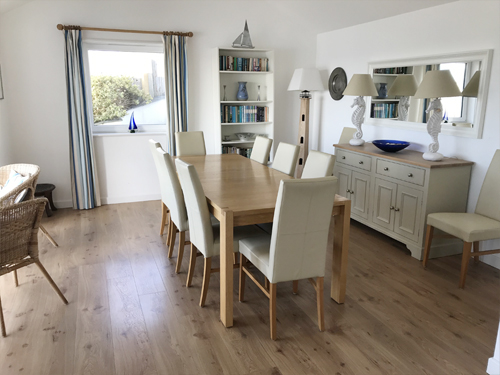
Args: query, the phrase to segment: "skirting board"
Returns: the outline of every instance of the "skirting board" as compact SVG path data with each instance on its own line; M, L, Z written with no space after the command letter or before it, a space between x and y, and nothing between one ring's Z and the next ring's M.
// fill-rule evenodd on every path
M500 254L490 254L492 255L481 256L480 259L481 261L494 267L498 269L500 269ZM500 371L499 370L499 375L500 375Z
M131 196L109 197L101 197L101 202L103 205L110 204L126 203L146 201L156 200L160 200L161 198L160 194L151 194L147 195L137 195Z

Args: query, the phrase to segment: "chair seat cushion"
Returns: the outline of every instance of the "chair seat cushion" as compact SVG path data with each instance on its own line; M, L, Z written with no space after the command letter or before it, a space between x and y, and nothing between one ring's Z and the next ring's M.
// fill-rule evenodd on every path
M264 232L255 225L250 225L246 226L236 227L235 226L233 234L233 250L236 254L239 250L239 240L246 238L250 238L261 235ZM214 240L213 254L205 254L205 257L208 257L220 254L220 225L218 221L214 224L212 221L213 236Z
M246 238L240 241L239 246L239 251L257 268L269 279L270 278L269 259L270 249L271 235L264 233L260 234L251 238Z
M487 240L500 238L500 222L478 214L472 213L433 213L428 215L427 220L427 224L459 238L466 242L471 242Z

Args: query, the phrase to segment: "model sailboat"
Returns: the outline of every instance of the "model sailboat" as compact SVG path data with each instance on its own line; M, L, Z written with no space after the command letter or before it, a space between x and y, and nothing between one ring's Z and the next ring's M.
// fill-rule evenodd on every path
M252 43L248 28L247 21L245 21L245 25L244 30L234 41L232 45L232 47L237 48L254 48L253 44Z

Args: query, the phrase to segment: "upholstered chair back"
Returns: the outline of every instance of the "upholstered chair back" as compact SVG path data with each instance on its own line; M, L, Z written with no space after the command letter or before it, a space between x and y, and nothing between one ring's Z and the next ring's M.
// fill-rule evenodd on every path
M339 144L342 144L349 143L349 141L353 138L354 134L357 130L356 128L346 127L344 127L340 137L339 140Z
M330 176L333 174L333 170L335 161L335 157L329 154L317 151L310 151L305 164L302 174L301 179L312 178L317 178Z
M149 140L149 145L153 158L158 176L159 180L161 196L162 201L168 208L167 201L167 191L168 191L166 179L161 177L160 170L160 154L157 152L157 148L162 148L160 143L152 139Z
M273 140L265 137L257 136L253 145L252 151L250 159L258 162L265 165L268 163L269 157L270 152Z
M177 156L201 156L206 155L206 151L205 147L204 136L202 131L194 131L190 132L176 132L175 137Z
M156 151L158 162L158 172L160 180L164 182L162 188L165 191L161 194L165 196L165 205L169 208L171 220L174 222L179 231L183 232L189 229L187 213L183 194L171 156L160 147L157 147Z
M336 180L333 176L315 179L306 179L282 180L279 188L274 216L274 224L272 229L269 262L271 272L270 283L316 277L323 277L325 273L326 251L329 231L335 195L331 192L335 190Z
M475 211L475 213L488 217L495 220L500 221L500 150L496 150L485 177L478 199Z
M299 146L286 143L280 141L272 164L272 168L289 175L294 177L298 157L299 153Z
M176 166L181 186L184 193L185 202L189 220L190 228L190 240L195 247L207 257L217 255L214 250L214 239L212 226L208 206L202 185L196 170L194 166L176 158Z

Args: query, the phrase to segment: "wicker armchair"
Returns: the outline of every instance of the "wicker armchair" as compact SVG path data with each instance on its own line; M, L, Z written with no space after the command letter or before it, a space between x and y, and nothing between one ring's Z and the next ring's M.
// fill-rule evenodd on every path
M12 164L0 167L0 184L4 185L7 181L12 170L16 171L22 175L29 175L30 177L15 189L11 191L9 195L7 196L0 197L0 207L4 207L14 203L17 196L26 189L29 189L23 201L34 199L34 196L37 182L40 171L40 167L33 164ZM57 247L58 245L42 225L40 225L40 229L42 232L53 245ZM16 286L17 284L17 277L16 279Z
M68 302L60 290L54 282L41 263L39 259L38 248L38 232L39 226L47 200L46 198L34 199L0 208L0 276L30 264L35 263L66 305ZM2 334L6 338L6 332L1 302L0 298L0 319Z

